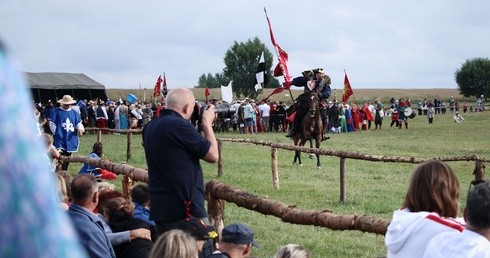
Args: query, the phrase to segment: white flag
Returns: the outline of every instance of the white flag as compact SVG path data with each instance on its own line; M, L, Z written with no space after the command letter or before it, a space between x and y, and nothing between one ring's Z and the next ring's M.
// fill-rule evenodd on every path
M256 74L256 84L254 87L256 91L263 88L265 77L265 61L263 52L262 51L259 61L259 63Z
M228 85L229 86L221 86L221 90L222 100L227 102L230 103L233 101L232 81L230 81Z

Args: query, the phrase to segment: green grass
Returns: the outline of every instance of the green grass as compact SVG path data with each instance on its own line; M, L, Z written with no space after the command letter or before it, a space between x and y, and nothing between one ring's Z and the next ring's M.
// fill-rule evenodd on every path
M368 215L390 219L393 211L398 209L404 197L411 172L415 168L414 164L374 162L346 159L346 203L339 202L339 157L321 156L322 170L316 169L316 160L309 159L303 152L303 166L292 166L293 152L280 149L278 164L280 183L280 189L274 190L272 186L270 147L248 144L223 142L223 176L217 177L217 164L202 163L206 181L216 179L260 197L278 200L301 209L330 210L336 214L351 214ZM462 114L467 121L460 124L453 123L451 114L436 115L433 124L428 124L426 117L420 115L409 121L409 130L389 127L389 118L385 120L382 130L372 130L355 133L334 134L329 141L322 143L322 148L367 154L423 158L475 155L490 159L490 112ZM267 216L238 207L232 203L225 203L225 224L236 222L243 222L254 228L261 248L253 250L253 254L258 257L271 257L280 246L289 243L296 243L304 246L311 251L314 257L376 257L385 255L384 236L356 231L336 231L324 228L286 223L272 216ZM105 147L105 156L115 162L126 162L126 137L122 135L103 135L102 140ZM462 210L469 184L473 178L474 162L448 162L457 174L461 185L460 205ZM217 138L247 138L292 144L282 133L243 135L235 133L217 134ZM141 142L141 135L133 135L132 157L127 164L147 169ZM81 138L80 155L87 155L96 139L95 135L86 135ZM75 174L82 164L70 164L70 170Z

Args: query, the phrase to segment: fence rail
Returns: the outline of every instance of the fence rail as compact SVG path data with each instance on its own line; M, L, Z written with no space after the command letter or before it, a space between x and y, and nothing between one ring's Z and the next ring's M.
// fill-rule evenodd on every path
M294 205L288 205L281 202L258 197L234 187L225 184L215 180L205 183L205 194L208 201L208 211L211 223L221 230L224 224L223 220L224 216L224 205L220 204L223 200L229 202L234 203L238 206L267 215L271 215L281 219L285 222L294 224L318 226L335 230L357 230L372 233L385 235L389 220L387 220L365 215L337 215L327 210L320 211L314 210L303 210L298 208ZM123 175L123 194L125 198L129 198L133 181L139 181L148 183L148 171L125 164L112 162L108 160L77 156L71 156L67 157L62 157L62 161L83 163L109 170L119 175Z
M335 230L356 230L378 234L385 234L390 220L382 219L365 215L337 215L327 210L320 211L314 210L302 210L293 205L289 205L279 202L258 197L218 181L214 180L206 183L205 188L210 220L218 229L223 229L224 207L223 201L232 202L238 206L264 214L277 217L288 223L319 226ZM278 149L282 149L331 156L340 157L340 202L345 201L345 181L346 159L354 159L375 162L393 162L418 164L429 160L454 161L475 161L475 168L473 172L476 180L484 180L485 163L488 159L474 155L466 156L423 158L369 155L364 154L333 150L310 148L259 140L226 138L218 138L219 159L218 164L218 176L222 175L223 171L222 160L222 148L223 142L234 142L266 146L271 148L271 155L273 187L279 189L279 175L277 167ZM112 171L123 176L122 184L123 188L123 195L128 198L134 180L148 183L148 171L125 164L112 162L108 160L77 156L69 157L62 157L62 161L85 163ZM141 130L122 130L87 128L87 131L97 131L98 142L102 140L102 131L127 134L128 161L131 156L131 135L141 133Z
M314 154L339 157L340 159L340 166L339 177L340 183L339 198L341 202L345 202L346 190L345 176L346 168L346 159L351 159L364 160L374 162L383 162L406 163L418 164L430 160L438 160L446 162L453 161L475 161L475 168L473 173L475 176L475 180L481 180L484 178L485 168L485 162L487 159L474 155L467 156L445 157L422 158L408 157L386 156L369 155L358 153L317 148L312 148L287 144L283 144L267 141L248 139L224 138L218 138L219 159L218 162L218 175L222 176L222 142L234 142L259 145L271 147L271 164L273 185L274 189L279 189L278 153L276 149L283 149L293 151L299 151Z

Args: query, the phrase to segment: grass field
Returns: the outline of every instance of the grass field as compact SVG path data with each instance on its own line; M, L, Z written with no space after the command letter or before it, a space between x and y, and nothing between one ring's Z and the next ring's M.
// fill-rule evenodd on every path
M285 150L279 150L279 163L280 189L275 191L272 187L270 148L257 145L223 142L223 176L217 177L217 165L202 162L205 180L219 180L255 195L283 202L301 209L330 210L335 214L363 214L390 219L393 211L399 208L406 191L411 172L417 165L409 164L374 162L355 160L346 160L346 202L339 203L339 158L321 156L322 170L316 169L316 160L311 160L303 153L303 167L292 165L293 153ZM426 116L418 116L409 121L409 130L389 127L389 118L385 119L382 130L371 130L354 133L347 133L331 135L331 139L322 144L322 148L368 154L423 158L447 156L478 155L490 160L490 112L462 114L467 121L459 124L453 123L451 113L435 116L433 124L428 124ZM242 222L248 224L255 229L257 239L262 247L252 252L257 257L271 257L280 246L289 243L296 243L307 247L311 252L313 257L377 257L385 255L384 236L354 231L336 231L324 228L285 223L274 217L260 214L239 207L231 203L225 203L225 223ZM122 135L103 135L106 158L115 162L126 162L126 137ZM468 188L473 176L474 162L450 162L449 164L455 171L461 183L460 205L462 210ZM236 133L217 134L217 138L246 138L293 144L283 133L244 135ZM133 135L133 157L127 163L137 167L146 168L140 135ZM87 155L96 139L95 135L86 135L81 138L80 155ZM82 164L70 164L70 170L75 174Z

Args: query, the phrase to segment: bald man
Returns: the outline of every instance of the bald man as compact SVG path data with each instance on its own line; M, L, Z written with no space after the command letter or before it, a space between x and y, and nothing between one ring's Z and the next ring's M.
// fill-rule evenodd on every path
M200 159L210 163L215 163L218 159L218 153L217 142L212 127L212 123L215 116L213 105L208 105L202 114L202 136L190 122L195 104L195 98L191 90L187 88L181 87L170 91L166 99L166 109L155 119L146 125L143 131L143 140L149 175L149 190L151 207L150 212L150 218L155 221L159 235L176 227L177 222L190 216L202 219L208 223L207 214L204 205L204 181L202 169L200 163Z

